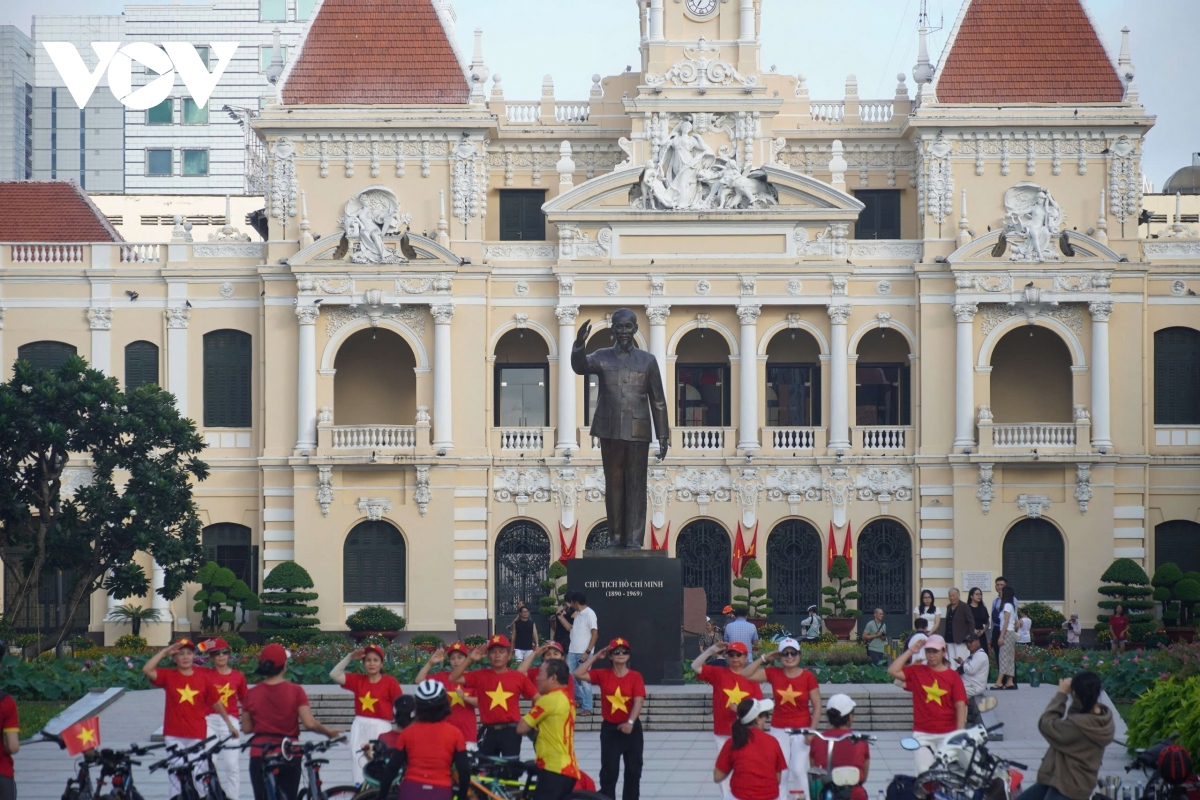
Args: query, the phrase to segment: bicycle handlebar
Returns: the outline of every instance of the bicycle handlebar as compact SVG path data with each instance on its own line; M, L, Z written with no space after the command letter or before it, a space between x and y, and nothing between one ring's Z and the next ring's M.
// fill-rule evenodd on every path
M831 743L835 743L847 740L858 742L864 741L869 742L876 742L878 738L870 734L853 732L836 737L829 737L816 730L807 728L785 730L790 736L805 735L810 735L823 741Z

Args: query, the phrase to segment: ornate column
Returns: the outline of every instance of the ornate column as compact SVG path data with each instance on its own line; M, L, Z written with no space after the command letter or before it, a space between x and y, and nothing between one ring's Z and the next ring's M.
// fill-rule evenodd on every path
M826 309L831 320L830 399L829 426L829 439L828 448L833 449L849 449L851 443L848 420L850 401L848 390L848 368L847 351L848 343L847 324L852 308L848 305L831 305Z
M755 15L754 0L741 0L740 5L740 29L739 42L752 42L755 38Z
M649 323L649 351L657 361L666 397L670 397L670 380L667 373L667 348L666 321L670 314L670 305L660 305L646 306L646 312ZM657 430L655 436L657 440Z
M1113 303L1109 301L1089 303L1088 309L1092 317L1091 384L1092 403L1091 416L1091 443L1094 448L1112 448L1110 425L1109 335L1109 317L1113 309Z
M188 417L188 379L187 330L191 311L185 307L172 307L165 311L167 327L167 359L168 363L167 378L167 388L176 397L176 405L182 417Z
M165 569L156 562L153 562L151 607L159 610L160 616L160 621L168 622L172 619L169 601L162 597L158 592L165 584Z
M86 313L91 331L91 366L107 374L111 375L111 329L113 312L111 308L89 308Z
M451 331L450 324L455 312L455 306L450 304L431 305L430 312L434 319L433 408L433 448L449 450L453 448L452 405L452 374Z
M298 359L297 410L297 431L296 450L314 450L317 445L317 403L316 324L320 311L319 306L305 305L294 308L299 324Z
M757 450L760 446L758 434L757 369L757 320L761 313L761 304L738 306L737 312L740 322L739 419L739 435L738 448L747 451Z
M559 355L557 363L558 405L558 425L556 450L578 450L576 415L576 396L577 378L571 366L571 354L575 338L575 324L579 311L579 305L562 305L555 308L555 312L559 322Z
M664 0L650 0L649 17L649 38L651 42L662 41L665 39L664 32Z
M973 391L974 371L972 366L973 342L973 320L979 308L976 303L954 304L952 309L957 321L956 334L956 429L953 448L973 448L975 444L974 396Z

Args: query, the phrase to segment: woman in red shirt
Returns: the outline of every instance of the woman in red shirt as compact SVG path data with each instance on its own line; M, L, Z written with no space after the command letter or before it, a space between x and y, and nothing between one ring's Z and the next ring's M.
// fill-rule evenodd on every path
M415 721L397 734L391 746L407 755L407 767L398 791L398 800L450 800L453 796L453 770L457 770L459 798L468 797L471 776L464 737L457 727L447 721L451 711L445 685L432 679L417 684ZM396 773L389 771L380 786L390 786ZM398 765L399 759L393 759L392 763Z
M732 724L730 739L723 744L714 769L714 782L721 783L729 778L732 795L737 800L777 800L783 771L787 769L787 764L779 743L770 733L770 716L774 706L773 701L746 698L739 703L736 710L737 718Z
M810 753L810 761L818 769L825 769L829 767L855 767L859 769L861 783L851 788L850 800L869 800L864 785L868 776L870 757L869 744L864 741L856 742L848 740L833 743L832 765L828 764L827 742L811 736ZM854 711L857 704L847 695L838 693L829 698L827 715L831 728L824 733L832 739L852 732Z
M1110 629L1112 637L1111 644L1113 652L1117 652L1124 653L1127 639L1130 622L1123 605L1118 603L1114 610L1114 614L1109 620Z
M736 642L730 644L720 641L703 651L691 664L697 679L712 686L713 731L716 748L719 753L728 741L737 718L737 706L745 699L761 699L763 695L759 682L747 679L745 674L749 652L744 643ZM728 667L720 667L706 662L717 653L725 653ZM723 798L727 800L732 797L730 785L727 780L722 786Z
M743 673L746 678L754 680L761 668L772 688L775 706L772 721L771 734L778 740L789 766L781 789L780 800L800 800L807 796L809 763L808 748L800 736L789 735L786 729L807 728L812 726L814 718L819 719L821 714L821 699L817 681L812 672L800 666L800 645L794 638L787 638L781 641L776 651L764 654L749 665ZM764 667L768 661L782 662L782 666Z
M372 643L355 651L341 660L329 672L330 679L336 684L354 692L354 722L350 726L350 776L356 787L362 784L363 768L367 763L366 748L374 741L392 729L392 704L403 692L398 681L390 675L383 675L383 648ZM346 668L353 660L362 658L364 674L347 673Z
M478 723L475 709L478 705L474 690L458 684L451 684L449 680L450 671L432 672L433 668L447 660L452 670L467 663L470 650L461 641L446 646L444 650L436 650L415 677L417 684L429 678L445 685L450 700L451 710L449 722L459 728L463 734L469 750L474 750L477 740Z
M206 702L210 707L207 719L207 736L222 738L231 733L236 737L240 732L237 721L240 714L240 704L249 689L244 675L230 666L230 647L224 639L219 637L202 642L199 649L211 659ZM229 800L238 800L240 791L239 749L227 747L213 756L213 763L223 792ZM219 704L227 712L224 720L217 708Z

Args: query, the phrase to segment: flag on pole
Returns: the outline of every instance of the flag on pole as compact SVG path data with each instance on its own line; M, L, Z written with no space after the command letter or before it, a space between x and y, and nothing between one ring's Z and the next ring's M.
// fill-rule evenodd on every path
M77 723L63 730L60 735L70 756L74 756L98 747L100 743L99 718L96 716Z
M827 557L827 565L826 572L828 573L832 568L834 560L838 554L835 539L835 533L832 521L829 522L829 531Z
M757 541L758 521L756 520L754 529L751 541L746 551L745 557L743 559L743 566L745 561L756 557L757 553Z
M853 576L853 554L852 535L851 531L852 527L848 522L847 530L844 542L842 554L846 559L848 568Z
M737 526L737 531L731 561L731 566L734 576L740 578L742 574L742 566L746 557L746 548L740 521Z
M576 553L578 529L578 522L574 525L572 542L569 546L566 544L562 525L560 521L559 526L559 532L561 555L558 561L564 563L568 560L576 558Z
M670 525L669 521L661 544L657 539L653 524L651 524L651 550L668 550Z

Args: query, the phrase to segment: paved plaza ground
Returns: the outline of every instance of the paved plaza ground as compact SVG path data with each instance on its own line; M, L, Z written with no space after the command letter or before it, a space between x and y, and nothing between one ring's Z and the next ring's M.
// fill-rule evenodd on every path
M711 779L716 749L710 732L646 732L645 768L641 786L643 798L719 798L720 794ZM1027 781L1032 781L1047 746L1037 731L1037 719L1056 691L1051 685L1032 688L1023 685L1018 691L998 692L997 718L1005 724L1004 741L991 744L992 753L1029 764ZM162 722L163 692L154 690L128 692L100 715L103 744L116 747L132 742L148 743ZM74 760L52 744L26 744L15 758L20 800L59 800ZM900 747L901 731L880 732L878 744L873 745L868 789L872 798L879 797L894 774L912 774L913 756ZM575 744L582 768L595 778L599 772L599 733L580 733ZM135 771L135 783L147 800L167 797L166 778L161 772L151 776L143 765ZM349 782L349 757L347 749L331 751L331 762L322 773L326 787ZM1107 749L1101 774L1125 777L1124 766L1129 762L1123 747L1115 743ZM892 685L821 686L824 698L836 692L902 692ZM242 754L242 800L252 798L248 775L248 755ZM1117 739L1124 741L1126 727L1117 716ZM708 687L679 687L678 691L709 693ZM314 694L334 690L327 686L305 687ZM532 759L532 746L526 741L523 754Z

